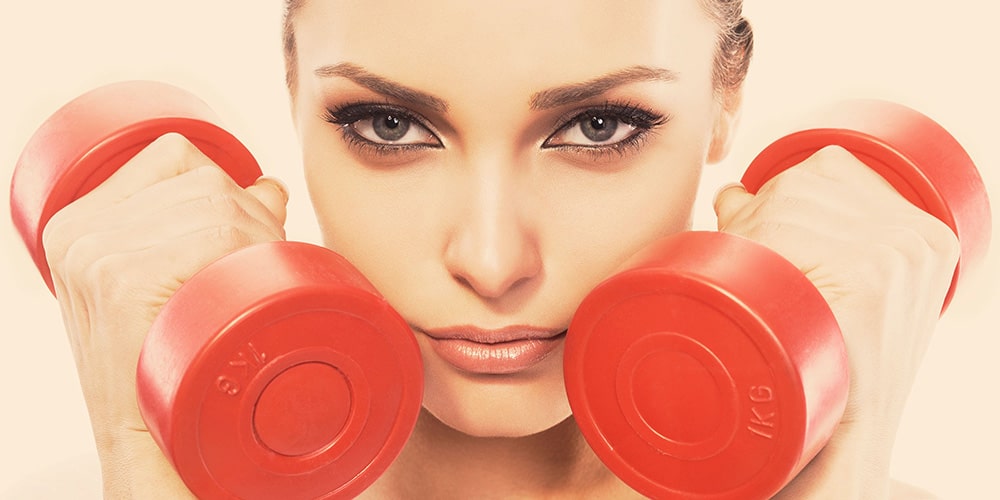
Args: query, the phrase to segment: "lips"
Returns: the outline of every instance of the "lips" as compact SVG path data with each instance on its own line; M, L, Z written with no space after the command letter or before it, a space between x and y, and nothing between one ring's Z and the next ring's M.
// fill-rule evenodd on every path
M524 326L514 326L491 330L468 326L456 327L423 331L429 339L433 349L444 360L459 370L475 374L491 374L495 375L512 374L526 370L539 363L551 354L561 343L565 336L565 330L555 330Z

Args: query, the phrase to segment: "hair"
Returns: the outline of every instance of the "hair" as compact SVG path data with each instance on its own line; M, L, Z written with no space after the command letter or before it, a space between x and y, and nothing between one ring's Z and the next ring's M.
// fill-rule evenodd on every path
M751 25L742 13L743 0L699 0L703 9L715 23L718 29L713 76L713 82L717 91L726 96L733 95L741 86L746 77L753 50L753 34ZM297 60L297 53L294 29L294 16L307 0L286 0L283 19L283 41L285 61L285 79L290 92L294 92L297 76L296 70Z

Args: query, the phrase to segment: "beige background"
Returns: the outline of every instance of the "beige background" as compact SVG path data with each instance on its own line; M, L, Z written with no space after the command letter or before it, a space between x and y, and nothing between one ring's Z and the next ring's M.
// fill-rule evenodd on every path
M92 0L83 2L10 2L0 15L0 176L7 183L20 149L37 126L63 102L92 87L115 80L138 78L161 79L189 88L212 104L230 127L255 153L267 172L284 178L294 191L288 232L293 239L317 241L299 170L295 140L286 109L279 45L280 1L213 0L138 1ZM1000 206L1000 168L995 25L1000 9L985 1L914 2L905 0L748 0L747 10L757 31L757 53L747 90L743 127L730 161L711 169L700 205L699 227L711 227L710 195L719 184L736 178L755 153L794 123L801 111L844 96L890 98L921 109L952 130L977 162ZM7 191L4 187L0 231L0 295L5 336L0 363L0 498L99 497L99 476L89 426L57 309L8 223ZM996 475L1000 471L997 390L1000 331L1000 256L993 250L989 263L942 321L913 393L900 432L893 465L894 474L950 498L997 498Z

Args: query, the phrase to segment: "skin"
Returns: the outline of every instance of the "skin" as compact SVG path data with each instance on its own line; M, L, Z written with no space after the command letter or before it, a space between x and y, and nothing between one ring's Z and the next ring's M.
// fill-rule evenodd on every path
M490 12L453 3L445 9L462 13L430 17L425 29L438 34L399 51L395 37L369 37L359 17L378 18L386 33L408 33L414 11L399 7L309 1L295 24L299 53L294 118L301 138L307 182L326 245L346 257L365 274L414 328L426 366L425 407L442 422L465 433L480 436L523 436L547 429L570 416L561 370L561 350L528 371L503 378L468 375L443 362L430 346L424 331L469 323L486 329L525 324L558 331L565 330L579 301L626 258L657 237L687 229L696 185L713 140L714 122L728 119L716 102L711 80L715 28L693 2L672 2L621 14L623 24L637 27L598 50L586 44L563 44L559 40L578 40L602 28L607 8L593 3L577 9L580 22L543 27L548 16L530 16L523 29L541 34L533 37L504 37L501 30L524 14L517 7ZM443 147L379 154L355 147L322 117L324 110L359 101L383 102L386 98L344 76L316 76L316 68L353 63L372 73L447 101L447 111L415 108L433 128ZM610 148L581 151L542 146L571 115L610 101L632 103L672 116L668 122L652 131L640 147L617 153ZM630 82L581 101L577 100L544 110L531 110L530 100L541 91L586 82L638 66L665 68L679 75L672 83L658 80ZM488 63L504 69L505 79L484 68L483 52L498 54ZM427 72L425 53L447 63ZM576 129L565 132L566 141L589 143ZM467 39L480 41L474 51L451 41ZM534 56L538 46L549 47L545 61ZM400 99L388 99L394 105L413 106ZM455 15L468 21L454 24Z
M506 3L472 8L468 2L439 2L431 13L405 2L391 7L362 2L308 2L296 16L298 80L291 99L311 195L326 245L350 259L412 325L426 365L425 411L401 456L366 494L375 497L481 497L485 491L500 497L627 497L637 495L604 468L583 441L571 417L562 384L561 349L523 373L477 377L452 368L429 347L426 330L469 323L487 329L519 324L564 330L582 297L636 251L661 236L687 229L701 168L724 157L738 114L739 92L720 94L711 82L716 28L694 0L644 2L626 10L592 2ZM908 204L874 173L844 151L829 147L780 176L754 196L733 185L715 199L720 230L746 236L778 251L804 271L830 303L847 341L853 377L848 410L830 445L779 495L790 498L879 498L889 494L888 462L902 405L935 322L958 254L954 236L944 225ZM102 186L60 212L46 227L45 243L102 460L108 497L186 491L150 438L135 406L133 369L142 339L158 309L192 273L225 253L255 242L283 239L285 193L279 182L266 178L244 191L180 136L165 136L134 158ZM634 106L668 119L651 128L636 146L616 151L575 148L578 113L610 102ZM370 118L332 125L323 115L363 100L402 107L427 127L406 136L424 147L379 151L345 140L345 133L369 134ZM621 74L646 74L579 100L535 110L545 92ZM388 97L359 82L372 74L445 103L417 102L412 93Z

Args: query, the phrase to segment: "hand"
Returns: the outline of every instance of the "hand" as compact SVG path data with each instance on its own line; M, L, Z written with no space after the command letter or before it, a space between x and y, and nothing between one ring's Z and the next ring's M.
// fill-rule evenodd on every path
M244 190L183 136L167 133L145 148L100 186L58 212L44 228L43 242L92 424L104 473L106 494L117 497L138 463L150 463L150 452L164 462L149 435L136 404L135 371L141 345L158 311L182 283L204 266L227 253L254 243L284 239L286 192L277 180L263 178Z
M740 235L767 246L797 266L818 289L829 304L841 328L848 354L851 380L846 411L828 446L778 495L793 498L885 498L889 488L888 465L903 406L941 310L960 251L956 236L945 224L906 201L885 180L841 147L827 147L766 183L755 196L736 185L722 190L715 199L719 230Z

